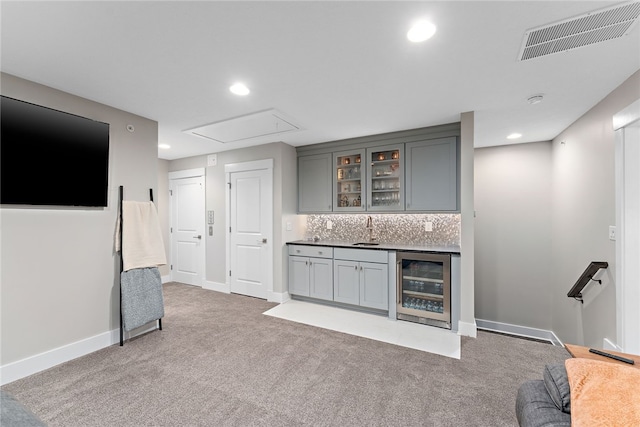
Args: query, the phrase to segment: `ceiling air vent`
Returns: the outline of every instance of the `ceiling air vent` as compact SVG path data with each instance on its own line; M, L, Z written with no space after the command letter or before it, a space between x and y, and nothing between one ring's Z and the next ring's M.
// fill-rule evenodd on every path
M522 61L569 50L620 37L626 34L637 21L640 14L640 2L632 2L596 11L548 25L531 29L526 32L518 58Z

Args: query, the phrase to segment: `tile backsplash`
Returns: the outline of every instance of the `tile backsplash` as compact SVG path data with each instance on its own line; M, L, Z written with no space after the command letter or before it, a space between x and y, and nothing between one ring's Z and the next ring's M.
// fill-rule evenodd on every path
M383 243L454 245L460 245L460 214L363 214L333 215L307 215L305 238L312 238L317 235L321 240L366 241L369 237L369 232L366 228L367 218L371 215L373 223L373 238ZM432 231L425 231L425 222L432 222ZM332 230L327 230L327 221L332 221Z

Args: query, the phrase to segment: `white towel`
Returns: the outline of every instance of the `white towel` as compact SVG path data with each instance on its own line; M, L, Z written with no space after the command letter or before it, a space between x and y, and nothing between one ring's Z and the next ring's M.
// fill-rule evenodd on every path
M127 271L136 268L142 268L153 267L166 264L166 256L160 227L155 206L152 202L123 201L123 218L122 225L118 221L118 229L116 233L116 250L120 250L119 234L119 227L122 226L122 248L123 270Z

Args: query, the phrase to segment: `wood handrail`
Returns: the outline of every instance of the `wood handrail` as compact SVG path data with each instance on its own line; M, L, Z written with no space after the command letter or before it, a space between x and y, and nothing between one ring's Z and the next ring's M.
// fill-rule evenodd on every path
M600 261L592 261L588 266L568 293L567 296L575 299L583 303L582 296L581 292L588 283L592 280L599 282L601 285L601 280L592 279L593 277L598 270L608 268L608 262Z

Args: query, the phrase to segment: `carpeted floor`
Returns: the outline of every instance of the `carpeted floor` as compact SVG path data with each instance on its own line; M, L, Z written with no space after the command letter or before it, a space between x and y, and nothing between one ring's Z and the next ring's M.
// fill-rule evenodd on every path
M570 355L561 347L479 331L477 339L463 337L460 360L287 321L261 314L276 304L253 298L219 293L170 282L164 286L166 312L162 329L131 340L122 347L115 345L2 387L50 426L458 426L517 426L514 407L517 388L524 380L541 378L544 365L563 361Z

